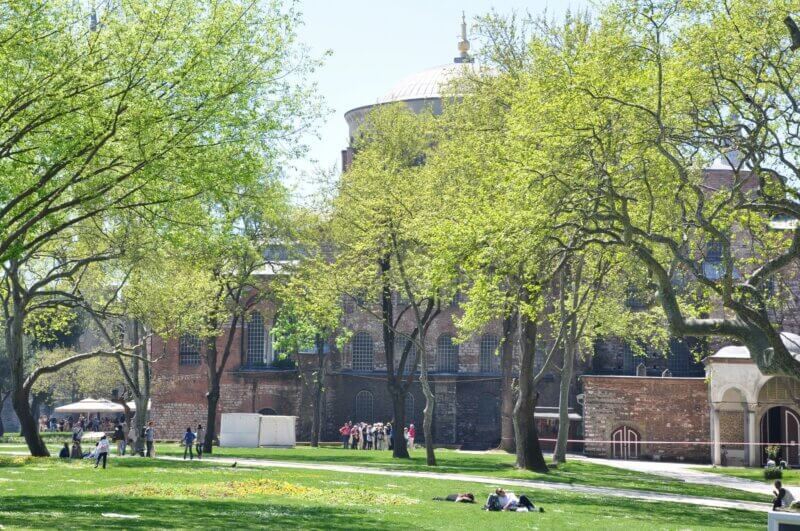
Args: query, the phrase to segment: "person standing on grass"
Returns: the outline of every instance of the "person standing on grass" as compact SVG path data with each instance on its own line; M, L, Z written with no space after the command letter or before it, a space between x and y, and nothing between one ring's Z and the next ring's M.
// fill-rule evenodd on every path
M409 425L408 434L408 445L410 450L414 450L415 449L414 444L414 442L416 434L416 430L414 425L413 423Z
M73 429L72 442L73 440L72 453L72 457L80 459L82 456L82 450L81 446L83 434L83 430L79 422Z
M195 448L198 459L202 458L203 449L204 433L203 426L198 423L196 433L196 446Z
M112 439L116 443L117 447L117 456L124 456L126 449L126 437L124 427L122 423L118 423L115 427Z
M364 449L368 450L371 449L372 445L372 440L373 436L372 427L371 425L367 425L365 428L365 440Z
M144 433L147 451L146 457L155 458L155 451L154 442L155 438L154 433L154 422L150 421Z
M388 450L391 451L393 450L393 441L392 437L393 433L393 428L391 422L388 422L385 429L385 435L386 437Z
M340 435L342 443L344 449L347 449L348 447L350 435L350 427L348 423L345 423L339 430Z
M193 452L193 448L194 442L196 438L195 434L192 432L191 427L187 427L183 438L184 448L185 446L183 459L185 460L187 456L187 451L191 461L194 456Z
M109 452L109 442L106 435L103 435L99 441L96 448L96 461L95 468L97 468L102 458L103 464L103 469L106 469L108 452Z

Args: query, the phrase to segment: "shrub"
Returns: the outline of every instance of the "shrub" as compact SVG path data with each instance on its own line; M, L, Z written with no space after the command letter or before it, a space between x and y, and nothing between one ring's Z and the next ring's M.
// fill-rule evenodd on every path
M773 480L782 478L782 470L778 467L766 467L763 472L765 480Z
M295 361L289 357L284 355L275 358L271 365L272 368L281 369L292 369L296 368Z
M768 458L773 460L777 462L779 457L781 453L781 446L777 445L769 445L764 448L764 451Z

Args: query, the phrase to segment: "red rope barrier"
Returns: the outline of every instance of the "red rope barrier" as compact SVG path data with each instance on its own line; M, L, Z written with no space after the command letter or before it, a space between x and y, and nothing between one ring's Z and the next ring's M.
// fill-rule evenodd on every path
M648 440L630 441L623 441L580 439L568 439L567 443L593 443L597 444L606 443L631 444L653 444L676 445L711 445L716 444L712 441L652 441ZM783 443L757 442L720 442L719 445L732 446L744 446L748 445L763 446L800 446L797 442ZM556 442L558 439L540 438L539 441L550 442Z

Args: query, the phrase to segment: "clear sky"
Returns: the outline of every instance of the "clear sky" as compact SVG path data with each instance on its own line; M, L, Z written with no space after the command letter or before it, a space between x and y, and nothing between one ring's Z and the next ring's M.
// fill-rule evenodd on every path
M546 11L551 16L559 15L569 8L576 10L587 9L591 0L384 0L299 0L305 23L299 30L300 38L317 56L330 49L333 53L314 77L330 111L317 126L319 138L306 137L310 149L306 159L296 162L296 168L287 170L288 184L296 189L296 199L300 200L314 189L313 176L319 169L338 168L341 149L346 147L348 141L347 126L342 114L353 108L372 103L405 76L430 67L451 62L457 54L462 9L466 12L468 27L472 18L495 9L498 13L527 12L538 14Z

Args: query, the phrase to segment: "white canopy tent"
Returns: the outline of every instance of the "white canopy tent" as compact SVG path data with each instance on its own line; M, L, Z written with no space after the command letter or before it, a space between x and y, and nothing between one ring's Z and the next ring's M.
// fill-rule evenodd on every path
M120 404L111 401L107 399L101 399L87 398L77 402L60 406L54 409L55 413L63 414L70 413L83 413L87 414L94 413L101 413L118 414L124 412L124 407ZM131 401L127 403L131 411L136 411L135 403ZM148 402L148 410L150 410L150 402Z

